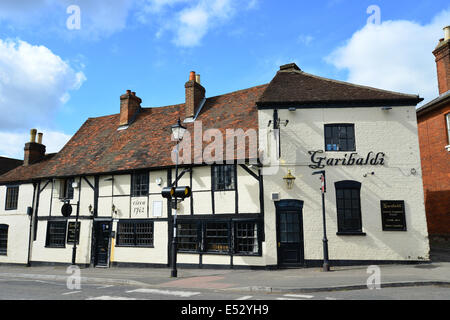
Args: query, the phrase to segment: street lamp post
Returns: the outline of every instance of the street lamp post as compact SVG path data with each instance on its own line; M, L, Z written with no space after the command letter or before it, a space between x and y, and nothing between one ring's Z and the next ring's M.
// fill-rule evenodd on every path
M177 255L177 212L178 208L177 197L175 196L173 204L175 207L175 212L173 220L173 230L172 241L171 260L172 268L171 273L171 277L177 277L177 269L176 265ZM177 124L171 127L174 138L177 142L176 149L176 156L175 179L175 189L178 185L178 171L179 149L179 143L182 139L186 129L181 123L180 119L178 119Z
M326 232L326 225L325 204L326 182L325 174L325 170L321 171L313 172L313 176L314 175L320 174L321 176L320 181L321 179L322 208L323 224L323 254L324 258L323 265L323 271L328 272L326 271L330 271L330 268L328 252L328 242Z

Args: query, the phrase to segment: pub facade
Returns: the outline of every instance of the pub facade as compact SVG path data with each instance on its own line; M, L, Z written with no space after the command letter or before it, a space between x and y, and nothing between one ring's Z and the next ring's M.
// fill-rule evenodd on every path
M271 83L214 97L206 97L198 75L192 72L185 85L186 103L158 108L141 108L141 99L129 90L120 97L120 114L88 119L61 151L55 154L46 154L42 136L34 131L25 147L24 164L0 177L0 223L0 263L36 265L43 264L77 264L89 266L170 266L175 211L177 227L177 262L180 266L240 268L244 267L267 268L320 265L323 256L322 245L323 235L322 194L324 190L325 217L331 265L371 263L427 261L429 249L423 198L415 105L422 100L418 96L396 93L330 80L305 73L294 64L281 66ZM162 189L176 184L190 187L192 194L174 208L174 202L161 197ZM180 120L187 131L180 142L173 140L170 126ZM326 173L323 183L319 179L318 171ZM174 151L178 142L179 146L178 161Z

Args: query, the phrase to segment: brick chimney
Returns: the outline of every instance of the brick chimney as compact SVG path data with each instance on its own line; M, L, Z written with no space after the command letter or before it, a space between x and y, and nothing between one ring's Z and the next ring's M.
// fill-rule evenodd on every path
M191 70L189 80L185 85L185 117L190 118L194 117L202 101L205 97L205 89L200 83L200 75L196 75L194 71Z
M38 141L36 144L36 136L37 130L35 129L31 129L30 134L30 142L29 142L25 144L24 153L24 166L27 166L38 162L42 160L45 156L46 149L45 145L42 144L42 138L43 134L41 133L38 134Z
M131 124L141 109L141 105L142 101L139 97L137 97L135 92L130 92L132 91L128 89L126 93L120 96L120 117L119 126L123 126Z
M450 88L450 25L444 28L445 37L439 41L439 43L436 48L433 52L436 58L437 71L439 88L439 93L440 95L447 92Z

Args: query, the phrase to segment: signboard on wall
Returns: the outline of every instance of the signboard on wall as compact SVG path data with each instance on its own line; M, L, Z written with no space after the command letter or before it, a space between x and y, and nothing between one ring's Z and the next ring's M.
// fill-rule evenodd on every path
M381 205L382 225L383 231L406 231L405 204L403 200L381 200Z
M131 199L131 217L134 218L145 218L147 217L148 205L148 198L146 197L134 197L132 198Z
M78 245L79 241L79 238L81 223L79 222L78 221L76 226L76 222L69 222L68 224L67 239L67 243L72 243L72 244L76 241ZM77 232L74 231L77 230Z

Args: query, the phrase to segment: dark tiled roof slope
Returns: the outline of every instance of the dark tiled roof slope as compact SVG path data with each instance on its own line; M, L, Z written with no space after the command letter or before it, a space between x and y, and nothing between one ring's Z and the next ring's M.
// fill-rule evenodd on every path
M171 131L170 126L179 118L183 121L185 114L184 104L155 108L142 108L140 113L132 124L126 130L117 130L119 126L119 114L88 119L60 152L50 159L27 167L22 166L11 171L6 175L0 177L0 183L15 181L28 181L32 179L106 173L134 170L149 168L174 166L171 155L175 142L171 140ZM268 85L263 85L207 99L197 120L202 122L203 132L211 128L217 128L225 135L226 129L233 129L240 128L244 130L253 129L258 131L258 112L256 106L256 101ZM185 124L192 133L194 124ZM193 149L190 154L194 157Z
M23 161L21 160L3 157L0 157L0 175L1 175L23 164Z
M267 89L263 94L257 103L258 107L281 105L300 106L312 106L335 105L374 104L378 103L382 104L403 105L415 105L423 100L416 95L411 95L399 93L352 84L320 77L306 73L298 69L294 66L287 70L280 70L272 80Z

